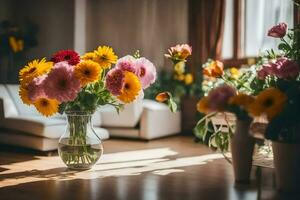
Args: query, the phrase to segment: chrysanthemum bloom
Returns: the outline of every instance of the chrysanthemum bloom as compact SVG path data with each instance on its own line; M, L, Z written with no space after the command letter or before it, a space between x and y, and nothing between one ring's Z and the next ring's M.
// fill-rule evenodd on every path
M229 99L235 95L236 93L236 91L231 87L227 85L223 85L219 87L210 91L208 95L208 99L209 109L213 111L224 111L225 108L228 103Z
M74 72L74 68L70 67L70 65L66 62L60 62L56 64L55 64L53 68L45 80L43 85L46 95L51 99L55 99L59 101L60 102L64 102L73 101L77 96L77 95L81 88L79 80L75 77Z
M192 52L192 47L187 44L183 44L181 45L177 45L168 49L168 53L170 54L165 54L165 57L172 59L173 61L180 60L184 60L189 56L190 56Z
M234 96L229 99L229 104L234 105L240 106L241 107L247 110L248 110L249 107L254 101L255 100L253 96L241 93L238 94Z
M203 97L198 101L197 106L197 111L201 113L207 114L211 112L209 107L208 98L209 97Z
M44 91L43 83L47 75L42 75L44 76L37 77L32 80L28 85L28 97L31 101L35 102L34 101L39 98L46 97L46 95Z
M184 78L185 85L189 85L192 84L194 79L192 74L190 73L189 73L185 75L185 80Z
M141 84L138 77L134 74L131 72L124 71L124 82L123 87L121 93L118 97L118 99L125 103L129 103L134 101L139 94L141 90Z
M209 66L203 69L203 74L209 77L216 77L214 78L220 77L224 74L223 65L223 63L219 61L213 61Z
M64 61L68 62L68 64L73 65L75 65L79 63L80 61L80 57L78 53L72 50L63 50L59 51L52 56L51 60L55 63L56 63Z
M192 47L187 44L182 44L180 48L181 48L180 51L180 57L181 59L185 59L192 54Z
M257 97L254 102L250 105L249 110L250 114L254 116L259 116L265 114L266 114L267 117L269 121L270 120L279 114L282 110L287 100L287 96L282 92L278 89L274 88L269 88L259 93Z
M47 117L52 115L58 112L59 102L56 100L54 99L40 98L35 101L34 105L39 112L43 115Z
M124 71L120 69L116 68L114 68L107 73L106 78L106 88L115 96L117 96L121 94L121 91L123 87L124 81Z
M80 82L83 87L87 85L89 83L95 82L95 81L99 80L102 72L103 71L99 64L91 60L85 60L81 62L75 67L74 72L77 79L79 79Z
M150 85L151 84L155 82L156 78L156 69L152 62L143 57L136 60L135 64L137 68L137 72L136 74L139 78L141 82L143 90L149 87Z
M155 100L162 103L170 99L170 94L167 92L163 92L159 93L158 96L157 94L155 99L157 99Z
M118 57L115 54L112 48L107 46L99 46L97 50L94 51L95 55L94 60L95 62L99 63L99 64L103 69L107 69L111 67L111 65L116 63Z
M89 52L85 54L80 58L83 60L94 60L94 59L96 55L94 52Z
M29 105L33 104L33 101L29 99L28 95L28 91L27 86L25 86L21 85L19 89L19 95L21 99L24 104Z
M128 71L136 74L137 73L137 69L135 64L136 60L133 56L129 55L125 56L119 59L118 60L115 67L124 71Z
M277 38L282 38L286 35L287 29L287 24L285 23L279 23L279 24L272 27L268 32L268 36L274 37Z
M47 62L45 58L41 59L43 60L37 60L39 59L33 60L34 61L28 63L24 68L20 70L19 75L19 77L21 85L26 85L30 83L34 78L47 73L50 71L53 65L53 63L51 62Z

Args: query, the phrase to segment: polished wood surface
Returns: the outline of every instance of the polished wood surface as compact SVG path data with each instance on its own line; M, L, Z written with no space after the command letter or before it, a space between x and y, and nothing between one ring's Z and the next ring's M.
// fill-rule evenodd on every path
M11 199L73 199L130 200L174 200L211 199L215 200L236 199L279 199L274 188L272 170L268 169L257 171L254 167L251 185L235 185L232 167L221 155L212 151L205 146L194 142L192 137L175 136L147 142L131 140L111 139L104 142L104 148L105 152L98 163L93 169L85 171L74 171L66 169L57 154L50 156L39 155L35 152L21 152L16 150L1 148L0 157L0 200ZM255 176L255 172L262 172L262 176Z

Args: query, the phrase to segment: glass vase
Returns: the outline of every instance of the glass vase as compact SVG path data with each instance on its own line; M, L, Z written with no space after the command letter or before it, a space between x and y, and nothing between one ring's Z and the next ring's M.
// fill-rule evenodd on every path
M75 169L90 169L98 161L101 156L103 152L103 148L102 143L100 137L96 133L93 128L91 120L92 116L92 113L86 112L79 112L66 112L67 124L66 130L59 140L58 149L59 155L68 168Z

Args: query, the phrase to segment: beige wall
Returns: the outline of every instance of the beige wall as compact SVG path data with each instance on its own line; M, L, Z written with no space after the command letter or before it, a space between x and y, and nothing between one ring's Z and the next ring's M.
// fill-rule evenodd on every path
M169 46L188 41L188 0L103 0L88 0L87 9L87 42L86 40L87 50L94 49L96 46L105 44L113 47L116 51L118 55L123 56L129 53L133 53L136 49L140 50L142 54L150 59L155 63L158 68L170 64L163 56Z

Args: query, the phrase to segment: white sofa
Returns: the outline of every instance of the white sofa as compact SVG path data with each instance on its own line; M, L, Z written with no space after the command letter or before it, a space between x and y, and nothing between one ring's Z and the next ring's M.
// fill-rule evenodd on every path
M33 106L28 106L23 104L20 99L18 95L18 85L6 85L0 84L0 143L4 144L15 145L34 149L44 151L48 151L57 149L58 141L59 137L64 133L66 124L64 116L56 115L56 116L47 118L42 116L37 112ZM100 127L101 123L100 114L98 113L93 116L93 122L95 126L95 130L99 137L103 139L109 139L109 134L107 130Z
M47 151L56 149L58 140L61 135L64 131L66 123L64 116L59 115L48 118L42 116L37 112L33 106L30 107L22 103L18 94L18 85L0 85L0 143L5 144L21 146L43 151ZM101 139L106 139L110 136L133 138L148 140L166 136L179 133L181 130L181 117L180 112L172 113L166 105L150 100L143 100L139 99L133 103L126 105L124 109L118 114L114 108L110 106L105 106L100 109L93 116L93 122L95 130Z

